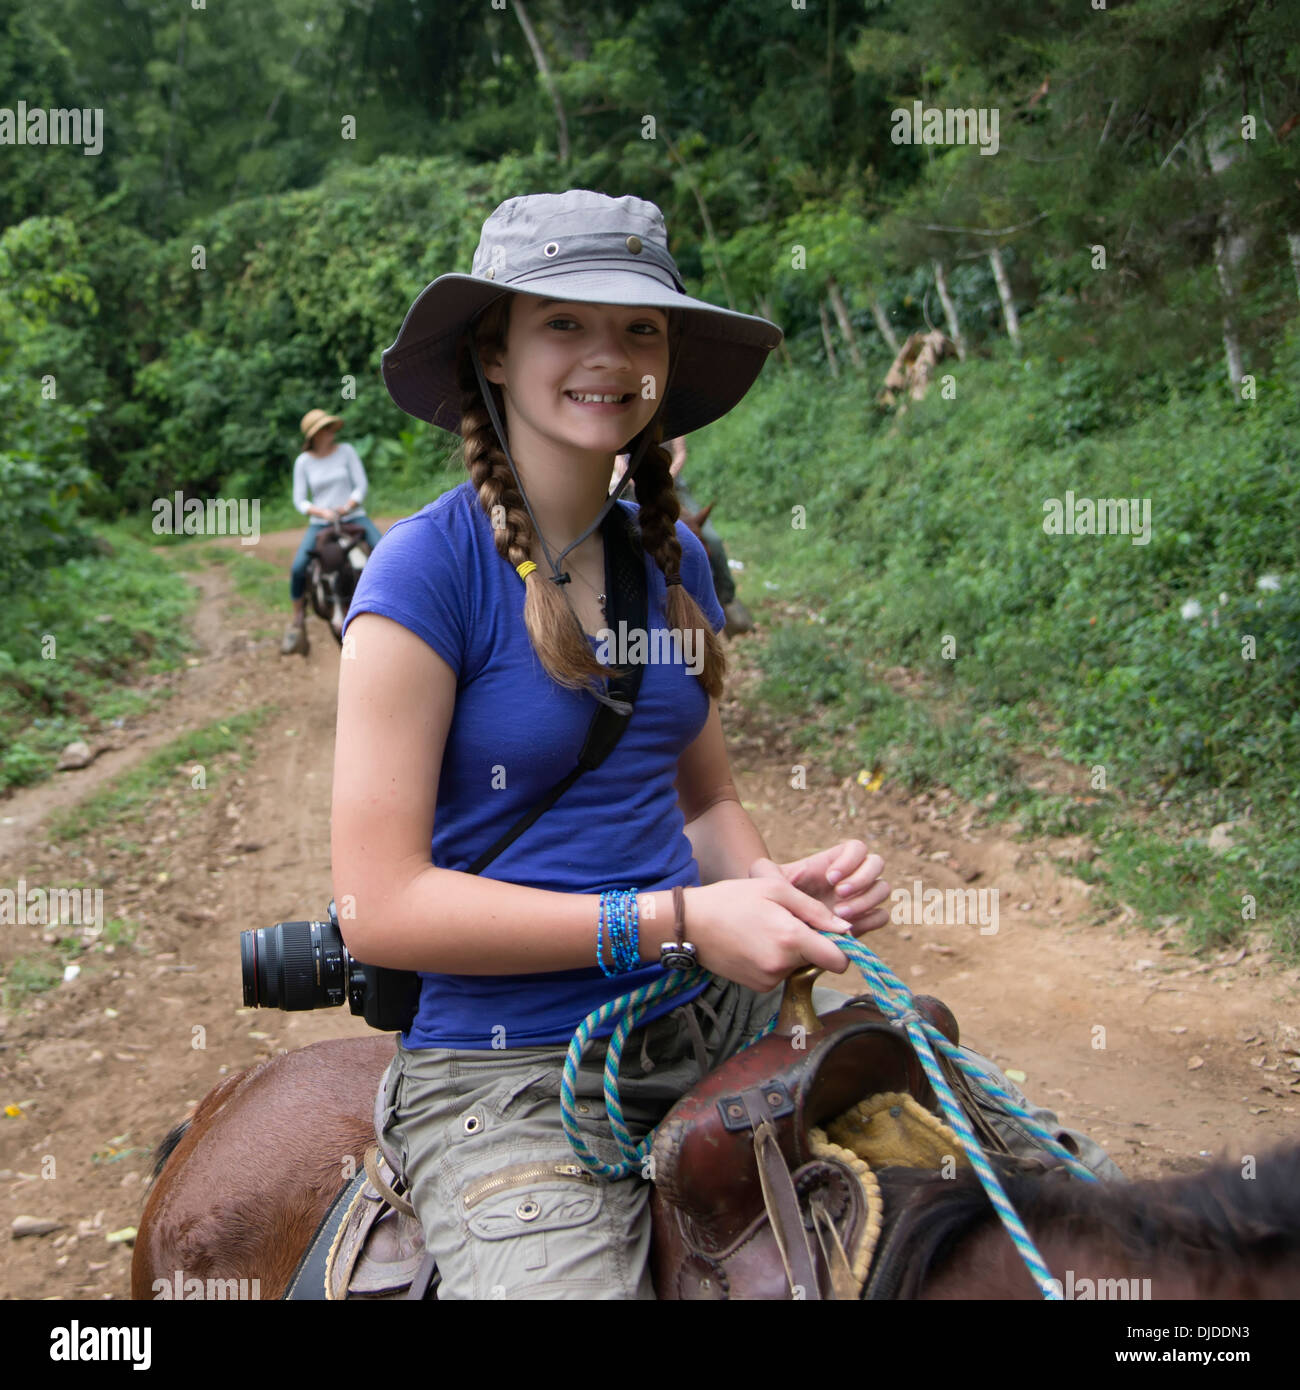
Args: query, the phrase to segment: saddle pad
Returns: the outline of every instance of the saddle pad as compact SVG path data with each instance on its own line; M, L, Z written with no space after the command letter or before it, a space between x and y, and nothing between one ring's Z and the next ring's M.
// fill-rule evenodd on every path
M910 1095L896 1092L879 1094L858 1103L825 1126L830 1141L850 1151L876 1169L890 1166L942 1170L948 1162L960 1167L969 1167L969 1160L957 1136L944 1121L919 1105Z
M283 1301L323 1301L327 1298L325 1280L326 1266L330 1250L344 1216L361 1187L366 1181L366 1174L363 1168L339 1193L322 1219L283 1296Z

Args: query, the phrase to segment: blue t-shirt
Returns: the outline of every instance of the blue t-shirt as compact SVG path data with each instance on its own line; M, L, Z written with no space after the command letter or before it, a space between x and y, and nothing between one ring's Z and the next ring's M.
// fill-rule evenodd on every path
M469 480L390 528L365 565L347 617L378 612L410 629L436 650L457 675L457 698L440 772L430 862L462 872L575 767L597 704L590 694L561 687L543 668L523 624L524 584L495 547L491 524ZM676 648L677 661L646 665L632 718L615 748L598 768L586 772L482 871L483 876L546 890L588 894L631 886L644 893L701 882L674 787L679 757L705 727L709 697ZM588 1013L664 973L658 964L609 978L597 967L594 919L591 967L555 972L494 976L423 973L418 1014L402 1043L409 1048L488 1049L504 1034L505 1048L566 1044ZM725 623L702 542L679 520L683 581L717 633ZM667 629L664 575L647 553L648 629ZM691 999L702 987L656 1006L646 1022ZM671 924L641 921L641 932L659 930L670 940ZM634 502L615 503L637 517Z

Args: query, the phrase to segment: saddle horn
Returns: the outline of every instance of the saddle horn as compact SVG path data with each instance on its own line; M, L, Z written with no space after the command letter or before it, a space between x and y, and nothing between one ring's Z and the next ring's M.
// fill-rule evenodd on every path
M822 1026L812 1002L812 991L815 980L824 971L820 967L806 965L796 969L787 977L777 1022L774 1031L785 1036L792 1035L795 1027L803 1027L805 1034L819 1031Z

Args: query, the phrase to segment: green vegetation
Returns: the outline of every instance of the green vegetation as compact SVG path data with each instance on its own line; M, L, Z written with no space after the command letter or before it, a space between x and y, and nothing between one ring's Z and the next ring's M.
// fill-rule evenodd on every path
M178 571L121 526L103 527L75 558L44 571L39 582L10 596L0 645L0 789L42 780L52 774L62 748L70 741L92 738L115 722L142 711L165 692L127 690L125 683L180 666L193 648L187 621L196 593L177 579Z
M8 964L0 990L0 1009L9 1014L24 1008L32 997L48 991L60 983L67 965L76 964L85 978L103 968L119 949L140 950L137 940L140 924L130 919L109 918L98 933L88 931L62 936L45 948L21 954Z
M762 698L808 717L809 752L832 759L840 776L879 766L908 787L942 784L1039 834L1092 834L1102 848L1103 884L1146 916L1181 915L1196 942L1215 941L1242 929L1244 894L1284 954L1300 950L1300 792L1294 777L1300 762L1300 483L1290 462L1300 413L1288 384L1300 363L1290 338L1254 402L1231 403L1211 383L1194 390L1145 381L1144 393L1164 400L1129 401L1123 380L1094 379L1095 403L1111 420L1079 433L1072 373L1035 350L1031 331L1024 360L993 359L953 366L956 400L936 390L900 418L880 416L847 393L819 401L820 428L809 424L811 389L776 373L756 389L751 406L709 428L691 452L690 483L702 501L721 496L720 525L737 516L742 536L762 536L761 564L747 564L740 591L760 609L792 604L810 617L775 630L762 650ZM1044 502L1084 496L1150 499L1150 536L1046 534ZM1072 789L1037 787L1020 766L1026 755L1077 768ZM1202 841L1214 823L1234 821L1234 849L1212 855Z
M0 988L0 1004L6 1013L14 1012L32 996L47 991L59 983L62 977L62 967L47 953L28 953L15 958L6 970L3 984Z
M187 790L192 786L196 769L202 769L203 786L195 791L207 791L229 766L247 756L254 747L254 734L264 721L276 712L276 706L265 705L186 732L92 795L49 818L46 834L52 842L73 841L108 824L127 825L142 819L153 805L170 794L184 774ZM190 814L183 803L178 814Z
M61 745L154 699L127 683L184 659L185 568L224 564L251 619L285 608L284 575L251 554L154 534L154 502L173 495L258 499L262 532L304 524L289 502L300 415L317 405L339 414L369 473L371 514L407 515L462 479L451 437L402 416L381 387L378 364L413 296L439 273L468 270L483 219L507 197L581 187L656 201L689 293L778 321L786 340L741 408L692 440L688 480L747 566L740 589L766 616L763 699L801 716L811 753L915 787L942 783L1033 833L1092 836L1097 901L1183 919L1193 942L1210 945L1249 926L1250 900L1282 953L1299 955L1300 576L1294 455L1300 266L1300 9L1252 0L1133 0L1107 8L994 0L855 0L805 9L740 0L486 6L479 1L278 0L256 7L0 0L0 89L35 107L103 108L102 152L9 147L0 198L0 463L0 598L10 619L0 643L0 790L46 776ZM927 400L887 414L876 393L902 342L937 325L964 354L941 361ZM1067 495L1150 501L1150 537L1045 533L1044 504ZM903 137L916 109L979 116L968 139ZM1227 820L1233 833L1209 851L1208 829Z

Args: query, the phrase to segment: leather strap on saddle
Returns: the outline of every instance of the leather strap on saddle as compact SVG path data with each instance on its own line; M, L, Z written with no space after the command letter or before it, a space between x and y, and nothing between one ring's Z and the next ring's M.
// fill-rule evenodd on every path
M754 1154L765 1207L792 1293L810 1299L820 1299L819 1281L811 1244L804 1226L793 1181L780 1149L773 1124L757 1103L759 1093L752 1088L741 1093L753 1131Z
M406 1216L414 1218L416 1214L413 1206L407 1198L396 1191L386 1178L383 1169L394 1172L390 1158L385 1154L385 1161L381 1168L378 1143L367 1147L364 1156L364 1166L367 1177L378 1194L394 1208Z

